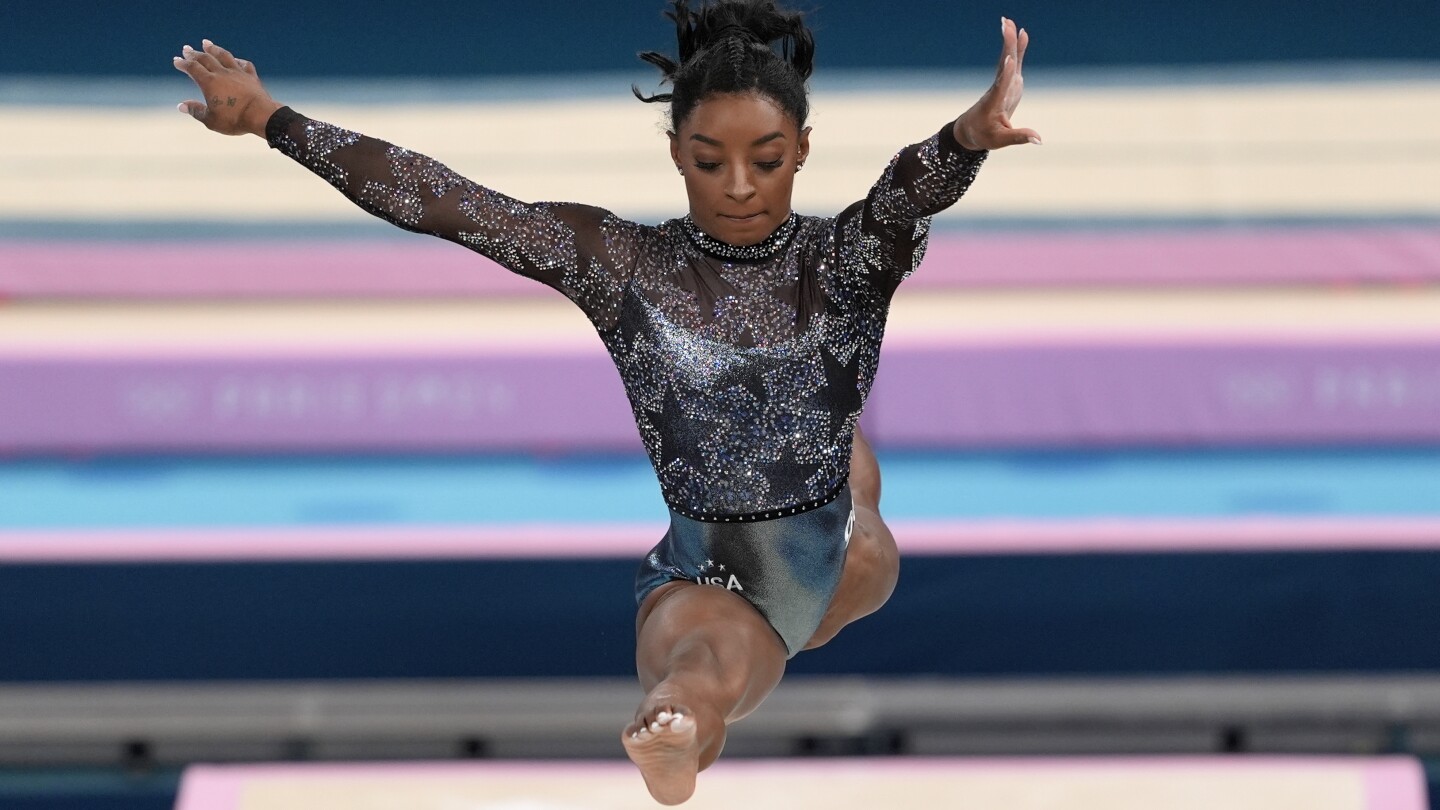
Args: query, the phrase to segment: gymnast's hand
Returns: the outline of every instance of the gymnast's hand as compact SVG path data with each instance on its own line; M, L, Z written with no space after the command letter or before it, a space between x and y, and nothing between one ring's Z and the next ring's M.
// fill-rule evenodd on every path
M1022 69L1024 56L1028 45L1028 34L1022 29L1017 32L1014 21L1002 17L1002 33L1003 45L994 83L976 103L956 120L952 131L959 145L972 150L992 150L1025 143L1041 144L1040 136L1033 130L1012 127L1011 118L1020 101L1023 91Z
M202 122L210 130L228 135L254 134L264 137L266 124L274 111L282 106L271 98L262 85L252 62L234 57L229 51L207 40L202 41L203 50L196 50L185 44L181 55L174 58L173 65L194 80L205 101L188 100L179 104L178 109Z

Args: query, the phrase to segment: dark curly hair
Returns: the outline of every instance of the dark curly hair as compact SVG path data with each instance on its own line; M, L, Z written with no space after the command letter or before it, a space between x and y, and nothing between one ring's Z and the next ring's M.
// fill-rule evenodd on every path
M680 63L656 51L641 52L638 57L663 71L662 83L670 83L673 92L646 96L636 87L631 86L635 96L646 103L669 102L671 130L677 131L699 102L712 94L758 92L772 99L803 129L809 110L806 82L813 71L814 41L801 13L780 9L773 0L720 0L691 10L688 0L671 0L671 8L664 14L676 23ZM779 52L772 46L779 41Z

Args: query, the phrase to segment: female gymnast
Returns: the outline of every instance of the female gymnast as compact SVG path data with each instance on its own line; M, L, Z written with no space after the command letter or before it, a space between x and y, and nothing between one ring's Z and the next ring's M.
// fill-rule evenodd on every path
M667 14L677 25L679 62L653 51L639 56L661 70L672 92L640 99L669 104L669 152L687 192L689 215L652 226L626 221L601 208L569 203L524 203L474 183L426 156L301 115L271 99L251 63L206 40L199 51L187 45L173 63L194 80L204 97L178 106L216 133L254 134L329 182L363 209L401 227L454 241L567 295L591 320L619 370L671 516L669 531L641 563L636 579L638 675L646 694L620 739L657 802L677 805L692 796L697 775L719 756L729 724L751 713L778 684L790 656L829 642L843 626L877 610L889 598L898 577L897 544L878 513L881 474L857 423L872 382L891 295L922 259L931 216L959 200L990 150L1040 141L1036 132L1010 124L1021 95L1027 34L1002 18L1002 49L994 83L974 105L925 140L899 151L865 198L827 219L792 212L792 186L810 151L807 86L815 45L801 15L766 0L720 0L698 8L673 0Z

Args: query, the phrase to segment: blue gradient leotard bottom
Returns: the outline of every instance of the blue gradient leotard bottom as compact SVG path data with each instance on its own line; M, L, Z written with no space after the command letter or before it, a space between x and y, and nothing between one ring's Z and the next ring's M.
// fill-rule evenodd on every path
M643 559L636 576L637 605L658 587L670 581L683 580L727 589L748 600L767 620L784 642L789 658L798 653L815 633L841 580L847 548L856 518L848 483L833 501L818 508L781 518L743 523L696 521L671 510L671 524L664 538Z

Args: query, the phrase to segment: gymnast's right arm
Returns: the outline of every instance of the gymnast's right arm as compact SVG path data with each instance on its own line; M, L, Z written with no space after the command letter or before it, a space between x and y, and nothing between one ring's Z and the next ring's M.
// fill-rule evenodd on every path
M261 84L253 65L206 40L203 51L186 48L174 65L197 83L206 101L184 101L179 107L214 131L232 135L249 134L264 136L269 144L323 178L366 211L407 230L434 235L467 246L514 271L560 290L595 318L613 306L616 291L629 271L616 248L636 227L599 208L575 204L524 203L470 181L429 157L323 122L311 120L272 100Z

